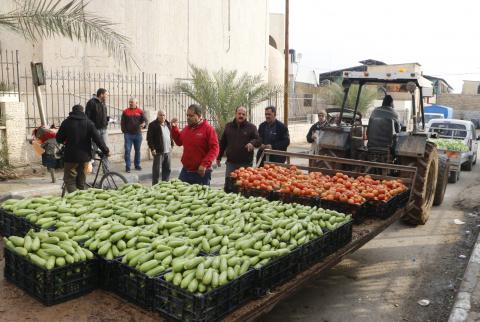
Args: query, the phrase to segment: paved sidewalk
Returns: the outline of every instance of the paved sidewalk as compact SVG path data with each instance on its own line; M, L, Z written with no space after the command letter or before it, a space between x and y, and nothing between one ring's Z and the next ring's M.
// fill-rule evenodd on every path
M459 289L448 322L480 321L480 285L479 281L480 271L480 235L479 235L473 249Z
M63 173L61 169L56 172L57 183L51 183L50 173L46 173L41 176L31 176L15 180L11 180L0 183L0 202L6 199L13 198L20 198L32 196L60 194L63 181ZM112 171L118 172L126 177L129 182L140 182L146 185L150 185L152 177L152 166L153 160L146 160L141 163L142 171L131 170L131 173L126 173L124 162L112 162L110 166ZM222 167L213 169L211 186L217 188L222 188L225 180L225 167L222 163ZM172 172L170 178L178 178L182 165L179 157L173 157L171 163ZM293 144L288 150L294 152L299 152L308 150L310 144ZM93 175L87 176L87 182L93 182ZM222 161L225 162L225 156Z

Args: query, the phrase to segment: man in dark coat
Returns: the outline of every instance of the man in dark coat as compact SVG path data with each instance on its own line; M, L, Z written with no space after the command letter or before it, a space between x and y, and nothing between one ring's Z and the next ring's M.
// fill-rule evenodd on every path
M260 124L259 129L259 135L261 140L261 144L259 149L257 153L257 163L264 149L270 149L277 150L286 151L290 143L289 132L287 127L281 122L276 119L276 109L274 106L270 106L265 109L265 115L266 121ZM270 155L268 160L272 162L283 163L286 161L286 157L281 156ZM261 162L262 167L265 160L265 157Z
M108 141L107 139L108 137L107 129L109 118L106 105L106 101L108 97L108 91L102 87L97 90L96 96L93 96L87 103L85 109L85 113L90 120L94 123L95 127L98 131L106 145ZM94 143L92 149L95 151L97 150L97 146ZM96 167L96 162L94 162L93 166Z
M224 131L220 140L220 151L217 160L217 165L220 166L223 155L225 152L227 158L226 165L226 174L225 172L226 181L231 172L241 167L248 167L252 166L254 153L254 148L258 148L261 144L258 132L255 125L247 121L246 117L247 111L245 107L241 106L236 109L235 119L233 121L226 124Z
M79 105L75 105L70 113L68 118L63 121L56 135L56 141L65 145L64 158L64 180L67 192L72 192L78 189L83 190L85 186L86 177L85 173L85 169L92 157L92 141L97 145L104 154L108 156L109 150L95 126L85 115L83 106Z
M157 118L149 124L147 132L147 142L150 150L154 158L153 160L152 173L152 186L158 183L160 175L160 166L161 168L161 181L168 181L171 173L171 152L174 144L171 135L171 125L166 119L166 115L165 111L161 110L157 112Z
M380 107L376 107L370 116L367 131L367 136L368 140L367 145L369 157L369 160L379 162L389 162L392 154L395 142L395 136L400 130L400 124L398 119L398 115L393 108L393 99L391 95L386 95Z

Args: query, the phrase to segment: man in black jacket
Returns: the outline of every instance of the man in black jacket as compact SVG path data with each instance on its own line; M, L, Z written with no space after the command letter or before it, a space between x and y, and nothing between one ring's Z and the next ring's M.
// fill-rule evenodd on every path
M152 169L152 186L158 183L160 175L160 165L161 167L161 181L168 181L171 173L171 153L173 146L173 141L171 137L171 125L166 119L166 115L165 111L161 110L157 112L157 118L148 125L147 136L147 142L151 152L154 157Z
M258 132L254 124L247 121L246 116L247 111L245 107L241 106L236 109L236 115L234 120L226 124L225 128L220 141L220 151L217 160L217 165L220 166L223 155L225 152L227 157L226 166L226 171L225 175L227 179L231 172L241 167L247 167L252 166L254 152L254 148L258 148L261 144Z
M66 186L66 190L70 193L78 189L83 190L85 187L86 176L85 175L85 169L88 163L92 158L92 141L99 147L104 154L108 155L109 151L98 131L90 120L85 115L83 106L79 105L75 105L70 113L68 118L63 121L56 135L56 139L58 143L65 144L64 161L64 181Z
M109 118L106 105L106 101L108 97L108 91L102 87L97 90L97 94L88 101L85 108L85 113L90 120L94 123L95 127L98 131L106 145L108 136L107 131L108 122ZM92 149L95 151L97 150L97 146L94 143ZM94 165L95 168L95 162Z
M386 95L380 107L376 107L370 116L367 131L367 136L368 140L367 145L369 157L369 160L379 162L389 162L391 158L394 147L396 134L400 132L400 123L398 119L398 115L393 108L393 99L391 95Z
M270 106L265 109L265 115L266 121L260 124L259 129L259 133L261 141L261 145L257 153L257 163L264 149L272 149L277 150L286 151L290 143L289 134L288 128L281 122L276 119L276 109L274 106ZM268 160L272 162L283 163L286 161L286 157L281 156L277 156L271 155ZM265 160L265 157L261 162L262 167Z

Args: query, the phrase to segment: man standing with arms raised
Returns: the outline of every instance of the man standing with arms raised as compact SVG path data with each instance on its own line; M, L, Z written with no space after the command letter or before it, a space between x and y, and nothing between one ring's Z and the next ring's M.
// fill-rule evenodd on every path
M178 121L175 117L171 120L172 134L173 139L176 144L183 147L183 154L181 160L183 166L179 178L182 181L194 184L210 185L211 176L212 168L211 170L212 163L216 158L219 152L219 145L217 136L215 130L207 121L202 118L202 110L200 106L196 104L191 104L187 110L187 126L180 131L178 127Z

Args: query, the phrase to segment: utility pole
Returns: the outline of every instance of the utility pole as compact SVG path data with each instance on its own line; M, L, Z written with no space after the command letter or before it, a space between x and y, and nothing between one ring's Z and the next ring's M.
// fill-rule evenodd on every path
M284 124L288 127L288 103L289 81L289 65L290 61L289 46L289 0L285 0L285 41L284 39L285 45L285 56L284 61L285 59L284 74Z
M42 96L40 86L46 84L44 71L42 63L37 63L31 62L32 81L34 86L37 102L41 124L43 126L47 126L47 121L43 104Z

